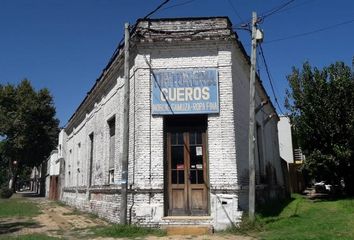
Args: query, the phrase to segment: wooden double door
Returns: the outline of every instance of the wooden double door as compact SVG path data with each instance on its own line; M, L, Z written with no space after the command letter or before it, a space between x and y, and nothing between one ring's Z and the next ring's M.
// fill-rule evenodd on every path
M167 171L168 177L168 215L208 215L208 190L207 186L208 182L206 148L206 127L202 126L182 126L174 128L172 126L167 132L167 161L168 167Z

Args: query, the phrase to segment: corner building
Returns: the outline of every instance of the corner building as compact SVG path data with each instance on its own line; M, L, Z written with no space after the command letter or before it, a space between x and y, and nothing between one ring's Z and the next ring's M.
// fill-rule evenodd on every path
M239 222L243 212L248 209L248 178L249 78L250 67L249 58L237 38L227 17L158 19L140 19L131 31L130 44L130 82L128 192L127 222L146 226L161 227L173 225L203 225L221 229ZM60 197L65 203L96 214L113 222L119 222L121 193L124 85L124 46L120 46L103 72L62 131L60 143L62 154L61 178L64 182ZM271 103L265 106L256 114L256 159L257 203L282 196L284 188L284 182L279 153L277 133L278 116L268 117L276 111ZM261 81L256 79L256 106L268 98Z

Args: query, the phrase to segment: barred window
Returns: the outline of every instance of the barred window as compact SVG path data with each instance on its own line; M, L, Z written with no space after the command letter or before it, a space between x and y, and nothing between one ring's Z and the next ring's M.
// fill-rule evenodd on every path
M113 184L114 182L114 171L115 153L115 116L108 121L109 131L109 171L109 184Z

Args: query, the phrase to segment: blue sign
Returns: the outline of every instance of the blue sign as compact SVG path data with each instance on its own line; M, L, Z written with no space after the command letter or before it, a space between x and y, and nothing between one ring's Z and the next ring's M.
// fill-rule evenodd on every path
M152 88L151 92L152 106L152 114L157 115L191 114L198 114L219 113L219 99L218 84L217 69L189 69L167 70L157 70L152 72Z

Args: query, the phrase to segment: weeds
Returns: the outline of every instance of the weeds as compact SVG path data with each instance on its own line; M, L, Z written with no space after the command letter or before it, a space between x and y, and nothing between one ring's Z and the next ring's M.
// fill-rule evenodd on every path
M89 218L94 219L99 218L99 216L97 214L93 213L89 213L87 214Z
M43 234L28 234L30 235L13 236L0 236L0 240L4 239L11 240L57 240L62 238L51 237Z
M62 207L66 207L67 205L64 203L60 201L56 201L52 203Z
M93 229L93 231L96 236L109 237L117 237L115 238L123 237L130 238L143 237L148 235L161 236L165 236L166 232L162 230L158 229L149 228L134 226L136 225L122 225L116 224L118 225L113 225L101 228L99 228Z
M239 225L235 226L232 226L221 232L221 233L239 235L255 235L253 234L262 231L264 227L264 223L261 221L257 215L256 218L254 221L252 221L247 217L246 216L242 218L242 220Z

